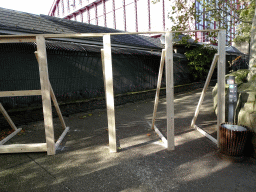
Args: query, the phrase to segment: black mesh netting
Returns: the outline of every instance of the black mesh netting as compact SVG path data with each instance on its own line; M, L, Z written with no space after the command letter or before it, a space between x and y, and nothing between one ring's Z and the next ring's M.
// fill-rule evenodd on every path
M64 115L105 107L103 75L101 65L101 61L100 48L82 46L76 45L52 43L47 42L47 54L49 75L51 84L62 111ZM114 92L117 96L115 100L116 105L122 104L148 98L154 98L155 91L139 92L156 88L160 61L160 53L149 54L144 51L124 50L119 51L113 47L112 59L113 63ZM35 90L40 89L39 71L37 62L34 53L36 46L34 43L21 43L19 44L1 44L0 51L1 58L0 65L0 91ZM25 96L23 97L6 97L0 98L0 101L12 118L15 124L24 124L29 122L43 119L42 112L41 96ZM189 83L189 74L187 68L187 62L184 56L179 54L175 54L174 59L174 80L176 85ZM2 116L0 116L0 123L1 127L8 126ZM165 87L165 77L163 77L162 83L162 87ZM132 92L137 92L141 94L126 94ZM177 88L176 91L180 89L183 88ZM55 110L53 110L55 116Z

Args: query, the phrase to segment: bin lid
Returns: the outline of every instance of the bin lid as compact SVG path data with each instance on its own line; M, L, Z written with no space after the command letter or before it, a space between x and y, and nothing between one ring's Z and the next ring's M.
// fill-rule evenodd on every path
M222 128L223 127L230 130L235 131L246 131L248 130L244 127L236 125L226 124L222 124Z

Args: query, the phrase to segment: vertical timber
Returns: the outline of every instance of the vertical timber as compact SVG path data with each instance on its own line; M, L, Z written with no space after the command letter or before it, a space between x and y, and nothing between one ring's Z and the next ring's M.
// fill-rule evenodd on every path
M220 124L225 122L225 84L226 58L226 53L225 49L226 41L226 30L220 30L218 36L218 52L219 56L218 63L218 92L217 99L218 97L217 110L217 144L219 148L219 128Z
M167 119L167 149L169 150L173 150L175 149L174 142L174 95L173 68L173 51L172 36L172 32L168 31L167 33L166 31L165 44L165 49L166 53L165 58L166 68L165 66L166 72L166 91Z
M45 131L47 147L47 154L50 155L54 155L55 153L54 128L53 130L52 108L51 105L50 87L48 71L47 56L46 51L45 38L41 35L37 35L36 38L37 47L38 59L39 68L40 80L42 95L43 112L44 118Z
M107 111L108 121L109 144L110 153L111 152L117 152L117 142L116 135L115 116L114 100L113 81L112 63L111 46L111 42L110 35L105 35L104 34L103 39L104 57L103 55L104 62L104 66L105 86L105 90Z

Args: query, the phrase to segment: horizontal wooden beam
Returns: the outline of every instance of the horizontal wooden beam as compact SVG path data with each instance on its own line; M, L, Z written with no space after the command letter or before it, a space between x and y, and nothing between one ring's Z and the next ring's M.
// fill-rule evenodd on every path
M36 42L36 37L34 36L19 36L21 35L17 36L13 35L14 36L7 35L9 36L5 37L0 36L0 43L14 43L29 42Z
M17 134L22 130L22 128L18 128L17 130L12 133L2 140L0 141L0 145L3 145L5 143Z
M8 91L0 92L0 97L6 97L21 96L29 96L42 95L41 92L41 90L27 90L23 91Z
M68 132L69 131L69 127L66 127L66 128L61 135L58 140L55 144L55 148L57 151L57 149L61 143L65 136Z
M2 145L0 147L0 153L14 153L31 152L46 152L47 150L47 144L45 143L37 143L35 144L18 144Z
M145 34L164 34L168 31L148 31L146 32L137 32L111 33L78 33L60 34L39 34L21 35L0 35L0 43L14 39L15 42L17 42L20 40L21 43L23 39L25 41L26 40L33 39L33 41L35 41L34 39L37 35L41 35L45 37L43 38L74 38L93 37L102 37L105 35L126 35ZM179 31L170 31L173 33L183 33L202 32L218 32L219 30L220 29L216 29L212 30L197 30Z

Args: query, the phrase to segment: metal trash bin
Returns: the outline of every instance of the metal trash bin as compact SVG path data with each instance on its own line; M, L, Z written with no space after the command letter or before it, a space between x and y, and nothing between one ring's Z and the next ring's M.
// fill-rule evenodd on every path
M243 154L244 148L246 143L248 132L247 128L246 128L242 126L234 125L228 123L224 123L220 125L220 139L220 152L231 156L242 156Z

